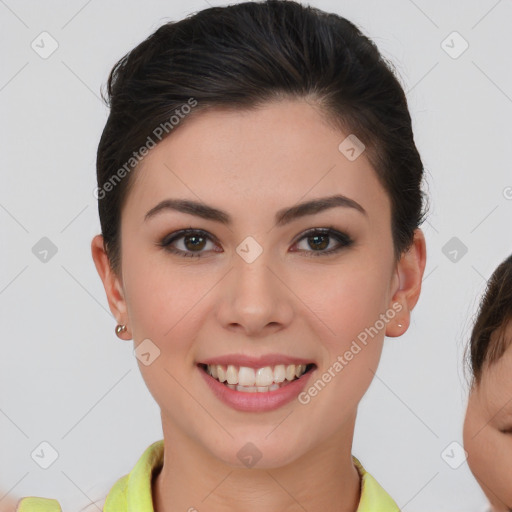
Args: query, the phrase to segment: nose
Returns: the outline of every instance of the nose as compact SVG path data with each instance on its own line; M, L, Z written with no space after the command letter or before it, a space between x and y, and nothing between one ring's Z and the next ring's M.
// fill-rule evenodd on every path
M230 271L219 288L218 295L217 317L224 328L234 332L239 331L246 336L257 337L264 337L287 327L292 320L294 311L294 300L295 296L289 287L283 270L279 271L278 265L269 261L264 251L256 260L249 263L242 258L237 256Z

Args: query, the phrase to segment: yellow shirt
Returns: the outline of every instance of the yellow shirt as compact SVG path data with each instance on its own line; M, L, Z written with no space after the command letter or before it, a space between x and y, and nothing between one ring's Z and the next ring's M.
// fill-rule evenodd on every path
M163 466L164 440L159 440L150 445L141 456L130 473L120 478L114 485L109 492L104 505L103 512L154 512L152 497L152 476ZM361 477L361 497L357 512L400 512L398 506L371 475L366 471L358 460L353 456L353 461ZM58 500L30 497L20 499L16 512L62 512Z

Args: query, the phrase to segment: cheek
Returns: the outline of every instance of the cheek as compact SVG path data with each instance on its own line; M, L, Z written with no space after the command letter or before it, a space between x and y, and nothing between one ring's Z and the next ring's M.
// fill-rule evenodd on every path
M212 277L203 279L184 267L168 264L164 257L153 258L133 250L127 250L123 263L123 273L128 313L139 369L148 389L158 404L172 403L171 409L182 410L189 405L190 398L180 384L185 381L194 362L193 343L197 336L197 327L200 323L202 305L201 298L214 283ZM144 354L149 352L149 364Z
M464 425L464 446L468 454L468 464L473 474L491 503L500 511L506 505L512 507L512 437L503 434L494 428L488 425L482 428L488 420L469 408Z
M310 273L294 284L299 288L303 286L303 297L307 286L314 289L308 296L308 307L323 321L315 323L321 331L319 339L325 351L315 378L302 396L301 403L310 408L311 416L317 418L320 430L328 427L324 418L329 418L328 424L337 425L353 411L370 384L377 369L381 354L386 325L394 319L395 311L386 309L389 302L389 270L365 264L361 257L357 264L341 266L329 274L319 272L316 277ZM305 310L304 315L313 316Z
M198 301L213 284L208 284L211 278L203 280L200 275L189 268L179 266L166 261L165 255L159 254L155 257L139 250L127 248L123 262L123 271L127 305L134 340L138 342L147 338L151 339L160 344L172 344L178 351L180 347L180 340L186 340L183 329L197 325L194 317L197 311Z
M199 416L204 413L192 400L184 385L189 381L194 362L194 341L198 338L197 331L201 321L200 316L202 309L201 298L214 283L207 284L189 271L174 265L166 265L161 257L158 264L149 262L150 258L140 258L139 262L135 257L130 260L126 259L126 273L125 286L128 311L139 369L149 391L163 411L172 411L174 423L179 424L185 421L179 417L180 411L191 410ZM149 352L151 360L149 364L145 363L143 356L144 352Z
M299 286L300 296L307 298L307 304L324 322L326 326L322 338L326 344L338 351L349 347L352 341L357 339L363 343L383 337L387 323L395 317L395 311L386 311L390 297L388 292L390 277L388 270L375 265L375 262L364 262L363 255L355 254L349 260L327 272L323 269L313 270L302 278L302 282L296 278L294 286Z
M494 430L493 432L486 434L486 439L481 439L479 443L475 443L475 447L478 446L473 452L473 461L470 467L487 497L498 510L504 509L505 505L509 508L512 507L512 445L509 439L504 435Z

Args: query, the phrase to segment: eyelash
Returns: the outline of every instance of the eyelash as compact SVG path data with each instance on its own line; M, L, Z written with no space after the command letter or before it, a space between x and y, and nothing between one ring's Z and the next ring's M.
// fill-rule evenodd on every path
M327 236L336 239L340 245L334 249L326 251L308 251L300 250L296 252L302 252L311 253L308 257L324 256L336 253L342 249L351 246L354 242L351 237L330 227L328 228L314 228L304 233L297 241L294 245L306 238L318 235L326 237ZM157 245L174 254L184 257L203 257L200 252L196 253L184 251L174 248L171 244L176 241L191 235L195 235L213 242L216 242L207 232L199 229L184 229L166 236Z

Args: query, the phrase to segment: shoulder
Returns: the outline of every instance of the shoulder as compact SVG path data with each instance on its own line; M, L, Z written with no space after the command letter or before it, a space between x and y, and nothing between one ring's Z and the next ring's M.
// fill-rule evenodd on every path
M63 512L58 500L39 497L23 497L11 508L1 509L0 512ZM103 510L106 499L106 496L76 511L77 512L97 512Z
M63 512L58 501L54 499L50 499L46 498L29 496L31 497L24 497L19 500L16 507L15 512Z
M144 452L130 473L124 475L116 481L109 491L104 488L93 490L92 495L102 497L79 509L75 509L71 512L100 512L104 511L115 512L125 512L129 509L128 502L129 486L135 486L138 490L143 489L143 500L151 504L151 482L152 474L160 468L163 463L163 452L164 444L163 439L151 444ZM16 507L5 510L0 508L0 512L63 512L58 500L32 496L20 498ZM141 495L136 496L140 502Z
M370 473L366 471L361 463L357 458L353 456L353 462L359 473L361 478L361 492L360 501L357 512L401 512L396 503L386 491L382 488L378 482Z

